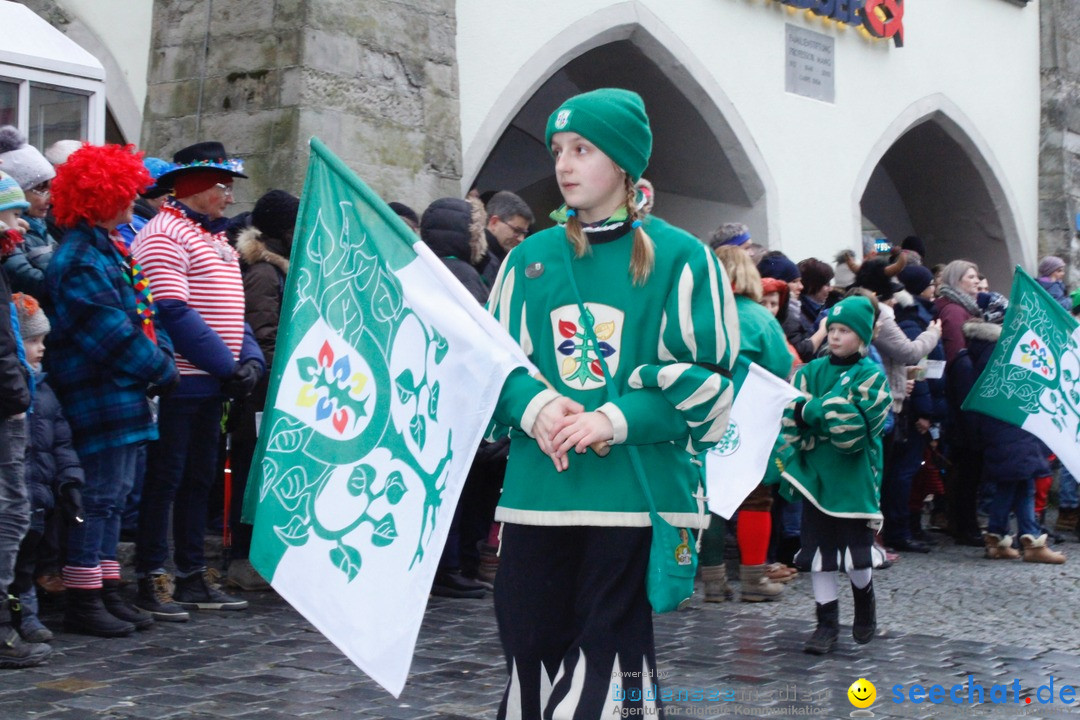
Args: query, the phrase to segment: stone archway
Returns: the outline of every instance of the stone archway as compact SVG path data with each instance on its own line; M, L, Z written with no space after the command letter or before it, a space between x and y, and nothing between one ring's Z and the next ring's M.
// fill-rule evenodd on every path
M909 235L920 235L927 248L926 264L930 265L959 258L972 259L989 279L992 288L1007 294L1015 264L1030 267L1035 258L1027 256L1021 236L1013 198L989 148L960 111L942 96L929 97L909 107L878 142L856 185L857 211L897 244Z
M593 16L555 38L529 61L496 103L472 145L466 150L463 183L483 191L507 189L518 193L536 210L538 226L547 225L546 213L561 202L554 179L553 164L544 142L545 121L564 98L605 85L633 89L643 96L654 132L654 155L645 175L657 187L657 214L704 238L722 221L747 222L755 238L767 245L778 223L772 219L772 180L755 143L715 79L663 25L638 3L625 3Z

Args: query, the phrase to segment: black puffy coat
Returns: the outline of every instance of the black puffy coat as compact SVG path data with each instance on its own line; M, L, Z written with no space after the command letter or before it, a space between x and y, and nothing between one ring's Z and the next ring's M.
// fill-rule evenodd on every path
M30 395L26 372L18 358L16 331L12 319L13 304L11 288L6 274L0 268L0 420L19 414L27 410L30 404Z
M1041 440L1019 427L977 412L968 412L978 427L977 435L982 446L985 478L995 482L1021 482L1051 474L1048 458L1050 451ZM986 367L997 343L985 335L985 328L989 323L968 321L964 326L964 334L967 339L967 352L971 358L974 375L976 380Z
M39 373L36 378L32 410L29 414L28 437L26 460L26 478L33 510L48 510L55 506L55 498L61 487L70 483L83 484L84 475L79 458L73 446L71 430L63 414L59 400L47 382L45 373Z
M443 198L433 202L423 213L420 224L420 237L442 261L473 297L482 304L488 300L488 288L479 274L469 261L472 250L470 242L471 236L471 206L464 200L456 198Z

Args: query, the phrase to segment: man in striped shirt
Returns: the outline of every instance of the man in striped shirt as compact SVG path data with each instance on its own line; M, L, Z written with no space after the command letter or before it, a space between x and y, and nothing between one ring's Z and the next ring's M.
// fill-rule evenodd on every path
M136 236L131 249L148 278L163 324L173 339L181 381L175 392L160 401L159 440L149 448L146 479L139 509L136 561L139 590L136 604L162 621L187 621L187 609L241 610L248 602L228 596L208 577L203 548L209 490L215 478L223 399L248 395L265 370L264 358L244 317L244 293L237 254L217 228L231 202L233 178L245 178L240 161L228 158L220 142L204 142L179 150L174 157L176 168L158 178L159 185L173 188L173 196ZM171 593L165 567L168 553L167 530L172 511L176 589Z

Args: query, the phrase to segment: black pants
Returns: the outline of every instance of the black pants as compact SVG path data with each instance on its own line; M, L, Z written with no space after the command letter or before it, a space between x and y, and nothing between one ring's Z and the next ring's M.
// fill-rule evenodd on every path
M506 524L503 529L499 574L495 589L495 610L510 677L497 717L518 716L526 720L594 720L612 715L614 708L641 708L634 715L663 717L657 682L651 607L645 592L644 581L651 539L651 528L589 527L543 527Z
M954 535L960 537L968 536L976 537L981 533L977 517L977 500L983 472L983 460L981 451L960 446L954 446L951 450L952 467L950 472L946 474L946 487L950 528Z

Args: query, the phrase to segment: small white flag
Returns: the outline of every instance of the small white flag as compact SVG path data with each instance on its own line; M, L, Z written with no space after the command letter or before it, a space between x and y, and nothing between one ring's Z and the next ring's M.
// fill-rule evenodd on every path
M785 406L801 395L796 388L754 363L750 363L748 373L735 399L728 428L720 442L706 455L706 480L709 510L729 520L744 500L764 477L769 459L780 430L781 419Z

